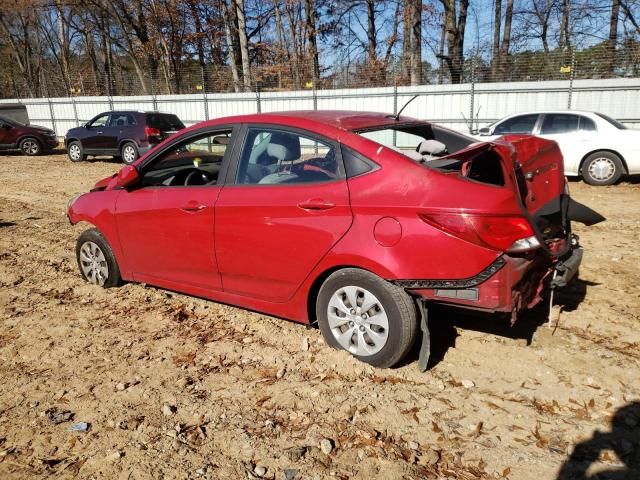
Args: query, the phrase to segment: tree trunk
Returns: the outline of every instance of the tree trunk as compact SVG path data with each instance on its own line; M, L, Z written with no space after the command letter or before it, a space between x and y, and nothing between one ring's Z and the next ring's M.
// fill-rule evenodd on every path
M402 52L402 77L405 79L409 79L411 70L411 37L412 35L411 26L412 6L413 0L403 0L403 29Z
M513 0L506 0L505 20L502 44L500 51L500 80L503 81L507 78L508 61L511 37L511 30L513 14Z
M291 71L295 89L300 87L300 69L298 52L296 23L296 16L294 0L285 0L285 11L287 15L290 39L289 38L291 53Z
M196 0L189 0L190 13L194 22L196 37L196 45L198 56L198 60L200 68L203 85L203 91L207 91L210 87L209 82L209 75L206 69L206 61L203 37L204 35L200 13L197 7Z
M313 82L315 86L320 76L317 44L316 35L315 4L314 0L305 0L306 20L306 27L310 53L312 61Z
M376 23L375 0L366 0L367 16L367 50L368 64L374 66L377 62L377 40Z
M413 0L411 7L411 50L410 54L411 68L411 85L419 85L423 82L422 73L422 32L421 28L422 12L422 0Z
M559 45L560 49L566 48L570 48L569 22L570 12L570 0L562 0L562 13L560 29L560 34Z
M448 53L446 59L450 74L451 82L455 84L461 83L463 78L463 71L464 59L463 55L464 37L466 26L466 20L469 0L459 0L459 13L456 15L457 0L441 0L445 10L445 20L447 44Z
M225 30L226 41L228 49L229 59L232 72L233 84L235 92L240 92L240 81L238 69L238 59L237 44L234 40L234 15L232 15L233 9L228 6L225 0L222 4L223 21ZM231 6L233 8L233 2Z
M251 87L251 78L248 42L246 31L245 11L244 0L233 0L236 10L236 14L238 22L238 30L240 51L240 55L242 64L243 78L243 83L245 91L249 91Z
M491 72L491 80L496 81L498 80L498 73L500 69L500 41L502 17L502 0L495 0L494 25L493 38Z
M620 7L620 0L612 0L612 8L610 18L610 22L609 33L606 48L607 46L607 72L610 76L614 76L615 64L615 51L617 42L618 26L618 22Z

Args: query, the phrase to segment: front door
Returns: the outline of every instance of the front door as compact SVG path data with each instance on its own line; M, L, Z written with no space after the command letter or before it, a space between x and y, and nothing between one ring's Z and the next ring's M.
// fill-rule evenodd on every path
M309 134L266 127L249 127L236 170L234 184L226 186L221 192L216 205L216 252L224 290L231 293L280 302L288 300L320 261L349 228L352 221L347 184L336 144Z
M109 118L109 114L102 114L90 121L86 127L88 131L82 141L82 146L86 153L102 153L105 146L105 141L104 137L105 129L108 123Z
M227 145L216 142L216 138L231 137L231 130L217 131L197 134L161 153L140 169L141 183L138 188L120 193L116 202L116 219L123 252L136 280L179 290L183 287L195 287L207 290L217 290L222 287L214 247L214 208L222 187L219 183L220 173L226 162Z

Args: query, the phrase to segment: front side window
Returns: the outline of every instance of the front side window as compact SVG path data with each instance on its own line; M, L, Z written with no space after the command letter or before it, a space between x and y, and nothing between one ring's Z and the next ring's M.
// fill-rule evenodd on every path
M153 186L157 187L168 186L172 187L214 185L218 183L223 161L227 148L231 142L232 130L221 130L193 138L179 144L163 154L144 169L141 175L143 187Z
M502 135L511 133L516 134L531 134L534 128L538 118L538 114L529 114L527 115L521 115L505 120L496 127L493 133L496 135Z
M242 152L235 183L242 184L258 184L263 185L325 182L344 177L344 172L336 156L336 148L328 142L291 132L266 128L249 128L246 141Z
M98 128L105 127L107 123L109 118L108 114L104 115L102 115L93 120L90 125L90 128Z
M550 135L576 132L578 130L579 118L577 115L565 114L546 114L544 118L540 133Z

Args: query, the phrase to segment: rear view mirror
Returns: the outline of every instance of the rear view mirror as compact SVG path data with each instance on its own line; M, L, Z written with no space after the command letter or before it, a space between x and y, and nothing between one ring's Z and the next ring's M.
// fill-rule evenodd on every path
M489 127L483 127L478 130L478 134L482 136L486 136L491 135L491 128Z
M116 176L115 181L115 187L125 188L135 185L140 179L137 169L132 165L126 165L120 169Z

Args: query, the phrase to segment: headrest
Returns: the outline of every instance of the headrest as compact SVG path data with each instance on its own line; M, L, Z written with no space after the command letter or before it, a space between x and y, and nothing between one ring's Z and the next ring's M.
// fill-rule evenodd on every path
M299 159L301 155L300 145L298 136L293 134L281 133L272 133L270 140L270 142L267 147L267 154L272 157L276 158L280 161L286 161Z
M216 136L213 138L213 142L216 144L223 145L228 145L229 141L230 138L228 136L224 135L218 135L220 136Z
M423 141L419 145L417 151L422 155L442 155L446 153L446 145L443 143L432 139Z

